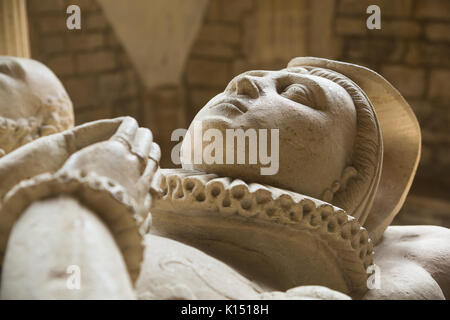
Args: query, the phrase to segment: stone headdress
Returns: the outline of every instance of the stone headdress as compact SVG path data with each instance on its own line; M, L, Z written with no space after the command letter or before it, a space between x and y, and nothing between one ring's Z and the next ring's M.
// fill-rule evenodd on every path
M330 78L336 78L338 83L342 84L341 76L349 79L360 89L358 93L349 92L353 99L357 110L358 131L354 157L358 172L359 178L350 181L346 189L336 195L333 204L344 209L351 215L356 217L369 232L371 240L377 243L381 238L383 233L403 205L416 171L420 156L421 146L421 137L419 125L415 116L409 105L401 95L389 82L376 72L362 66L320 58L308 57L300 57L290 61L287 68L306 67L312 72ZM376 142L377 134L382 140Z

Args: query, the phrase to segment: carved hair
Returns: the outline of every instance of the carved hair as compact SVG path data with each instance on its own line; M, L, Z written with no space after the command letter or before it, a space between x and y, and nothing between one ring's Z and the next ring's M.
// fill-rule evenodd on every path
M287 69L291 72L295 72L304 73L325 78L334 82L346 90L352 99L356 110L357 122L357 129L351 162L344 170L341 176L341 180L327 190L332 192L332 194L324 194L325 200L345 210L363 223L368 212L367 207L373 194L376 189L376 181L381 168L381 163L379 160L379 156L382 151L382 141L380 136L375 114L372 105L362 90L350 79L343 75L331 70L317 67L291 67Z
M72 110L72 103L66 94L64 96L55 101L50 99L42 104L36 115L25 118L20 118L16 120L3 117L0 116L0 158L4 155L16 149L21 146L38 138L62 131L71 128L74 122Z

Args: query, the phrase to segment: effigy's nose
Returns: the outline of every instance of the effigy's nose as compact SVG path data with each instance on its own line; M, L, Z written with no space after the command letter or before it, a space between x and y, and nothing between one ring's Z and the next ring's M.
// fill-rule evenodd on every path
M255 82L248 76L242 76L238 78L237 78L235 83L236 93L239 95L245 95L253 99L255 99L259 97L259 90Z

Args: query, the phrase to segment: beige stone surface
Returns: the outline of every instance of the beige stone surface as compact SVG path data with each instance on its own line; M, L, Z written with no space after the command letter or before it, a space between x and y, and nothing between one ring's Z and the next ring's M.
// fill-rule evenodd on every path
M16 148L0 159L0 229L0 261L2 268L0 293L2 298L215 299L441 299L449 297L449 229L432 226L387 227L402 205L415 172L420 151L420 134L414 115L405 100L383 77L368 69L353 65L318 58L296 58L284 69L277 71L250 71L234 78L224 92L211 100L196 116L210 128L282 128L281 153L280 169L291 169L262 179L251 166L195 165L186 169L158 169L160 153L149 129L142 128L130 117L92 122L58 133L63 127L57 125L54 133ZM12 80L1 93L9 104L0 105L0 115L15 116L8 107L16 103L25 119L34 114L36 100L65 90L48 69L32 61L6 58L3 68ZM65 272L70 263L80 266L82 274L81 291L68 291ZM41 85L19 86L20 76L27 71L31 80L36 69L49 77ZM381 271L379 288L368 288L368 273L374 262ZM67 100L57 100L55 106L61 106Z
M386 231L382 241L375 249L375 263L380 269L380 288L371 290L365 295L364 299L445 299L450 299L450 229L434 226L391 226Z
M256 299L262 289L245 278L226 264L214 258L195 248L179 242L148 233L145 237L145 254L142 267L142 271L136 285L137 299Z
M267 292L260 295L260 298L264 300L328 300L350 300L350 298L346 295L328 288L319 286L302 286L295 288L291 289L285 292Z
M409 68L401 66L389 65L382 68L381 73L407 98L415 98L423 96L425 89L425 73L422 69L418 68Z
M135 298L132 284L122 255L111 233L101 220L95 214L77 201L70 197L61 197L47 200L37 201L27 208L14 227L10 237L4 264L3 263L0 295L0 299L131 299ZM80 284L79 289L69 289L71 273L70 266L75 266L79 268Z
M210 255L186 244L151 234L147 234L145 238L146 250L141 274L136 285L137 298L145 300L150 299L209 299L270 300L274 299L291 300L317 300L346 300L350 298L344 294L319 286L304 286L291 289L285 292L277 291L269 291L246 278L228 265Z

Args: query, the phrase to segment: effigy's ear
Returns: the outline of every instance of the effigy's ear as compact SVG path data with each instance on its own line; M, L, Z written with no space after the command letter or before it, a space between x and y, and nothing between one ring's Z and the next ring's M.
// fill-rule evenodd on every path
M299 57L290 61L287 67L296 67L307 66L323 68L337 72L349 78L359 86L370 101L374 109L381 132L383 149L382 166L380 180L371 208L367 207L367 218L363 225L369 231L370 237L376 244L380 241L384 232L401 208L406 198L416 172L421 152L421 136L419 124L411 108L402 96L386 79L376 72L365 67L348 63L313 57Z

